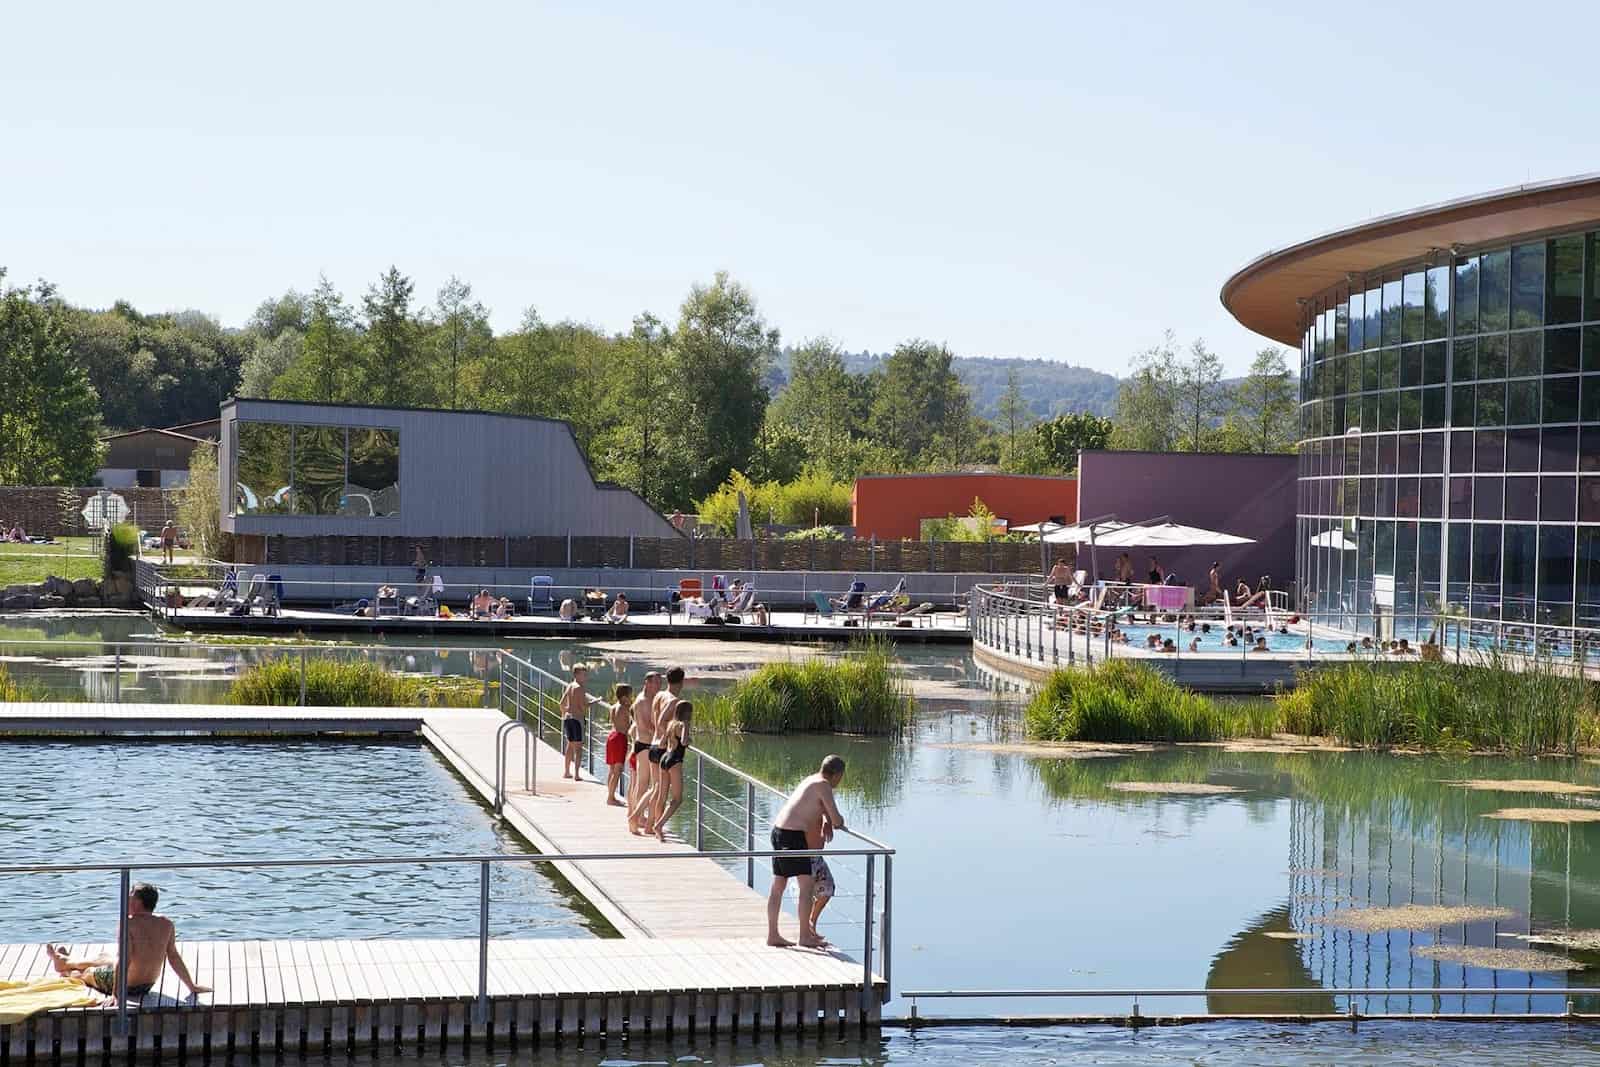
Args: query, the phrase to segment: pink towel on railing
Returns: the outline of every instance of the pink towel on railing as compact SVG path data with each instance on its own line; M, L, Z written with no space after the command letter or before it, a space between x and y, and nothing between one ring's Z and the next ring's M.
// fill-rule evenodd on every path
M1188 588L1181 586L1147 585L1143 588L1146 606L1165 611L1179 611L1187 606Z

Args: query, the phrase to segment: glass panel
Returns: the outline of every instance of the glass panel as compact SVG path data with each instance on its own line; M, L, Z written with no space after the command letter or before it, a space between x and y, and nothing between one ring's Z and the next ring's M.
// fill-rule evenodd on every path
M1600 375L1584 375L1581 379L1580 392L1580 419L1585 422L1600 422Z
M291 474L292 430L290 426L259 422L239 421L234 424L237 440L236 485L234 491L234 515L285 514L292 510Z
M1419 514L1425 518L1438 518L1442 516L1442 507L1443 479L1436 477L1425 477L1420 480Z
M344 514L387 517L400 515L400 436L398 430L384 429L351 428L349 432L349 485L346 495Z
M1570 471L1575 469L1578 444L1578 430L1569 428L1567 429L1547 429L1543 431L1541 441L1541 469L1547 471Z
M1447 363L1447 344L1441 341L1424 345L1423 370L1423 380L1426 385L1441 385L1446 381Z
M1423 390L1422 425L1426 428L1440 428L1446 425L1446 389L1442 386Z
M1425 332L1424 281L1424 273L1420 270L1405 274L1403 281L1403 311L1402 342L1423 341Z
M1545 282L1545 247L1543 243L1518 245L1512 251L1512 295L1511 328L1519 328L1542 325Z
M1584 315L1585 320L1600 320L1600 232L1594 232L1587 235L1588 253L1586 257Z
M1523 424L1538 423L1540 416L1540 383L1538 379L1526 379L1508 382L1507 407L1506 419L1508 424Z
M1454 519L1470 519L1472 515L1472 477L1456 476L1448 479L1449 503L1449 516Z
M1500 564L1500 526L1492 524L1474 526L1472 536L1471 598L1470 613L1475 618L1495 620L1499 618Z
M1379 420L1378 429L1385 431L1391 431L1398 428L1398 418L1399 402L1397 392L1392 390L1378 394L1379 408Z
M1578 470L1583 471L1600 471L1600 427L1584 427L1581 432L1581 445L1578 455Z
M1582 523L1600 523L1600 478L1592 477L1580 477L1578 497L1578 521Z
M1537 619L1541 624L1560 626L1571 625L1572 610L1574 559L1574 528L1568 527L1541 527L1538 536L1538 610Z
M1480 427L1504 425L1505 411L1505 382L1481 382L1475 387L1476 403L1475 424Z
M1458 339L1452 342L1452 380L1457 383L1471 381L1477 377L1477 342L1471 339Z
M1363 302L1365 321L1363 331L1364 346L1369 349L1376 348L1381 342L1381 288L1374 286L1366 290Z
M1422 435L1421 460L1420 469L1422 473L1441 473L1444 468L1444 453L1445 435L1441 433L1429 433Z
M1582 371L1600 371L1600 326L1589 326L1583 328L1582 356Z
M1509 323L1511 256L1509 249L1485 254L1480 257L1481 269L1479 304L1480 330L1485 333L1502 331L1508 328Z
M1584 239L1580 234L1551 240L1548 245L1549 267L1546 319L1547 323L1568 323L1580 321L1582 314Z
M1348 305L1348 350L1352 352L1359 352L1364 346L1364 294L1361 290L1350 293Z
M1600 626L1600 529L1579 529L1576 559L1576 612L1575 625L1592 627Z
M1349 329L1349 309L1347 301L1342 301L1334 307L1334 352L1337 356L1348 351Z
M1576 373L1580 368L1580 330L1576 328L1545 331L1544 373L1549 374Z
M1429 340L1447 337L1448 332L1451 286L1449 266L1437 266L1428 270L1426 276L1426 336Z
M1407 619L1403 633L1413 630L1408 618L1415 616L1418 602L1416 592L1417 542L1417 522L1411 521L1395 523L1395 614L1398 620Z
M1479 266L1477 256L1457 262L1454 271L1454 301L1455 335L1459 336L1476 334L1479 330L1478 315L1478 284Z
M1455 386L1451 391L1451 402L1450 425L1455 426L1464 426L1469 427L1475 425L1475 394L1473 385Z
M1361 385L1363 390L1371 391L1378 388L1379 370L1379 354L1375 351L1367 351L1362 358ZM1600 340L1597 340L1597 350L1600 350Z
M345 482L345 431L341 426L299 425L294 428L294 509L298 514L315 515L332 515L341 513L339 507Z
M1496 473L1504 470L1505 439L1505 431L1493 430L1479 430L1476 435L1474 449L1474 470L1479 473Z
M1465 608L1469 600L1472 534L1471 525L1452 523L1446 526L1447 546L1446 556L1447 570L1447 599L1450 604Z
M1508 376L1514 377L1536 375L1541 372L1542 332L1536 331L1510 335L1509 342Z
M1530 621L1532 617L1537 554L1537 527L1530 525L1506 525L1504 529L1502 585L1502 618L1507 621Z
M1496 520L1501 518L1502 514L1504 491L1503 478L1498 476L1475 476L1473 494L1473 518Z
M1385 345L1397 344L1401 341L1402 311L1402 280L1398 277L1386 279L1383 285L1383 318L1382 340Z
M1396 348L1384 348L1379 354L1379 373L1378 388L1385 390L1391 390L1397 387L1398 381L1399 353Z
M1533 477L1507 477L1504 481L1504 501L1503 513L1506 520L1535 521L1538 517L1538 479Z
M1474 465L1474 435L1469 431L1456 431L1449 434L1450 444L1449 466L1452 473L1472 472Z
M1540 432L1536 429L1520 429L1506 432L1507 451L1506 470L1511 471L1538 471L1538 455Z
M1507 338L1502 335L1483 337L1479 339L1477 377L1482 380L1506 377L1507 355Z
M1413 389L1409 389L1399 392L1398 428L1402 430L1417 430L1422 425L1421 390Z
M1577 484L1575 477L1547 476L1540 479L1539 502L1539 518L1543 521L1572 522L1575 518Z
M1395 480L1395 514L1402 517L1415 518L1419 513L1419 480L1414 477L1403 477Z
M1544 403L1543 414L1543 421L1547 423L1577 422L1579 401L1579 379L1575 376L1546 379L1543 384Z
M1392 476L1398 471L1397 449L1398 438L1394 435L1381 435L1378 440L1378 469L1377 473L1381 476Z
M1422 346L1413 345L1400 350L1400 383L1402 387L1410 387L1422 384Z
M1397 469L1400 474L1414 474L1420 469L1421 435L1414 433L1408 433L1398 436L1398 450Z

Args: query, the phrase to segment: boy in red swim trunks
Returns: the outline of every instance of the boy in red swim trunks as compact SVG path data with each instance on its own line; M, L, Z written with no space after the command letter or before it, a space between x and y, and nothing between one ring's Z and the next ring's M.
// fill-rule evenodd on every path
M624 762L628 755L629 745L628 734L632 719L633 691L631 685L619 683L614 687L614 700L610 709L611 730L607 737L605 749L605 760L607 767L607 804L611 806L626 806L625 802L618 799Z

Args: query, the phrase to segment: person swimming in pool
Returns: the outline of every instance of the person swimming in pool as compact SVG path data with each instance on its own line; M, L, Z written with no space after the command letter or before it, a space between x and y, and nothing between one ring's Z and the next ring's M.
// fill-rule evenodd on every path
M159 983L164 965L169 965L192 994L211 992L210 987L196 984L176 947L175 927L170 919L153 913L160 897L157 888L144 882L132 887L127 903L128 954L126 980L128 1000L139 1000ZM115 998L117 991L117 961L113 956L73 961L63 945L47 944L46 950L57 975L79 979L96 991Z

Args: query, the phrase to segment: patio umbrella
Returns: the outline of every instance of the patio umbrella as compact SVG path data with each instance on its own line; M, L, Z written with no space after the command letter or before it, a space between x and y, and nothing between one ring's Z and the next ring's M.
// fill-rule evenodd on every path
M1063 528L1063 524L1047 520L1039 522L1008 527L1008 532L1016 532L1046 534Z
M1311 547L1338 549L1342 551L1354 551L1358 549L1358 544L1344 537L1341 530L1334 529L1322 532L1311 538L1310 543Z
M1235 545L1254 543L1254 539L1171 522L1164 522L1147 525L1134 525L1102 534L1097 529L1095 537L1097 546L1127 548L1177 548L1199 546Z
M744 491L740 490L738 494L738 510L735 535L739 539L750 540L754 538L747 500Z
M1084 525L1061 526L1042 535L1042 540L1052 543L1076 543L1087 542L1092 539L1099 543L1104 543L1104 538L1110 533L1127 528L1130 524L1116 520L1107 520Z

